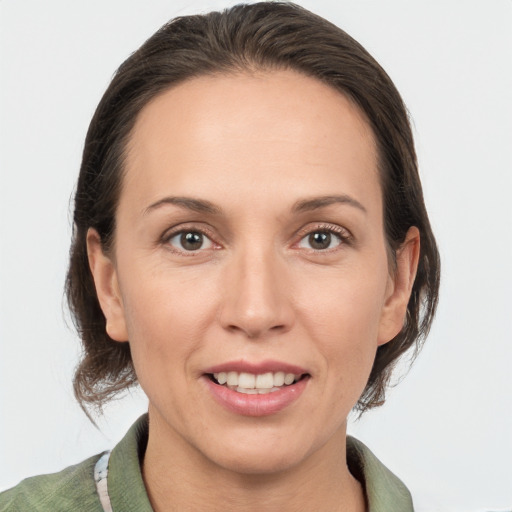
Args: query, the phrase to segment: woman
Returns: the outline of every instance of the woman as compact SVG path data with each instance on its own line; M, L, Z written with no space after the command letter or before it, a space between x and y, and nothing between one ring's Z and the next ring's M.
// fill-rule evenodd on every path
M382 403L393 364L408 348L415 350L430 327L437 300L440 263L424 206L407 112L392 82L367 52L344 32L320 18L292 4L260 3L202 16L180 18L163 27L121 66L99 105L88 131L75 200L75 228L68 278L68 298L86 352L75 376L75 393L83 407L101 404L137 382L149 397L148 416L141 417L111 453L95 456L58 474L32 478L0 496L4 510L350 510L413 510L408 489L359 442L346 436L346 418L354 407L363 412Z

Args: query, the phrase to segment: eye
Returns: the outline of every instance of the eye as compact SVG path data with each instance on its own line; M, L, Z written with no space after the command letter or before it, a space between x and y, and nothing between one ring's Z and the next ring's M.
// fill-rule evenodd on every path
M330 230L317 230L309 233L300 240L298 247L307 249L322 250L332 249L342 244L344 240L342 236Z
M176 233L168 239L168 243L174 248L180 251L190 252L213 248L214 246L213 242L203 233L199 231L188 230Z

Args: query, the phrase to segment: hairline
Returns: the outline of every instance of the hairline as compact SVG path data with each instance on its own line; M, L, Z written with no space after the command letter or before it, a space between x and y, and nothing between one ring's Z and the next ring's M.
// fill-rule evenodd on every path
M127 162L133 147L132 143L135 133L138 120L143 111L152 103L169 91L193 81L204 78L216 78L244 76L256 76L260 74L270 74L281 71L290 71L312 79L327 86L332 90L341 95L355 108L370 136L375 154L376 165L375 169L379 183L381 194L384 237L390 272L394 273L396 266L396 250L391 245L387 235L386 226L386 211L384 183L387 165L384 159L382 145L376 132L374 125L364 109L353 95L347 89L335 86L332 81L320 77L298 66L271 61L262 63L258 63L248 57L241 63L241 59L228 65L219 65L215 68L210 70L197 71L168 84L155 92L148 88L149 96L139 108L131 120L129 130L119 141L121 148L119 155L119 184L117 201L113 217L113 226L110 238L105 245L105 250L113 259L115 254L116 217L121 196L123 192L127 169Z

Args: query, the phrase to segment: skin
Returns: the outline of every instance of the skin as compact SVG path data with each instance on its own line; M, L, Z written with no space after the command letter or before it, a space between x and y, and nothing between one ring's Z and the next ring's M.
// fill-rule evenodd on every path
M149 399L150 431L142 473L155 511L178 510L290 510L361 511L366 507L361 487L346 466L346 418L366 385L378 346L391 340L401 329L417 265L419 246L418 230L412 226L398 255L396 268L389 264L383 226L383 209L374 137L363 115L345 96L316 80L289 70L196 78L164 92L143 109L137 121L128 147L126 171L116 219L117 227L113 254L104 254L95 230L88 231L89 259L110 337L120 342L129 340L137 376ZM228 411L214 400L204 384L204 369L228 361L243 360L257 363L270 359L305 367L310 376L303 394L288 407L270 416L250 417ZM209 201L217 211L195 211L186 206L161 201L169 196ZM188 252L180 243L180 232L205 232L202 248ZM330 233L331 241L325 249L312 248L310 233ZM309 203L310 208L297 209L299 203L339 195L343 201Z

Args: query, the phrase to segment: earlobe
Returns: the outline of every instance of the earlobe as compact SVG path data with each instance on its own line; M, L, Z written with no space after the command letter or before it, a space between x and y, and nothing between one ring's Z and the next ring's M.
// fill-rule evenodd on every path
M394 275L390 276L390 281L389 292L385 302L381 318L378 340L378 344L382 345L388 342L396 336L401 330L404 324L407 311L407 307L416 275L418 265L420 250L420 235L417 227L413 226L409 228L403 243L397 252L396 257L396 266Z
M95 229L89 228L87 235L87 250L90 269L94 280L96 291L101 308L106 319L106 327L107 333L114 341L124 342L128 340L123 304L119 288L117 273L114 263L111 258L104 253L99 235Z

